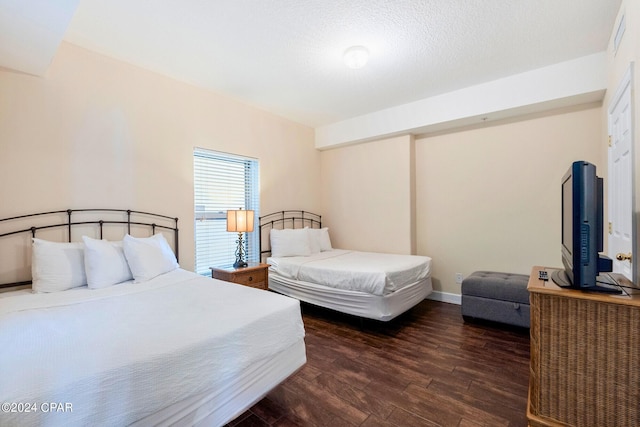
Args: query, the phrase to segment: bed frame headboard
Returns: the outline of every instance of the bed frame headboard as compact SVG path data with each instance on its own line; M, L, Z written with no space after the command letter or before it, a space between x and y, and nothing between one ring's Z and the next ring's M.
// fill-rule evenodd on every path
M292 229L308 227L311 228L322 228L321 215L301 210L286 210L272 213L259 217L259 228L260 256L261 260L271 253L269 234L270 229Z
M178 218L158 214L139 211L119 209L69 209L29 214L0 219L0 247L6 242L16 238L20 239L17 244L8 249L13 252L20 251L25 245L25 239L29 244L29 249L26 256L30 256L30 244L31 238L35 238L38 232L43 233L47 230L58 230L58 234L47 233L45 239L56 241L79 241L83 235L101 239L105 238L105 232L120 238L126 233L132 235L132 228L136 230L141 229L146 230L151 235L161 232L167 232L173 235L173 239L168 239L169 243L173 240L173 248L177 259L179 257L178 232ZM17 287L31 284L31 280L0 283L0 288ZM117 234L112 230L113 226L117 229ZM74 229L81 232L72 233Z

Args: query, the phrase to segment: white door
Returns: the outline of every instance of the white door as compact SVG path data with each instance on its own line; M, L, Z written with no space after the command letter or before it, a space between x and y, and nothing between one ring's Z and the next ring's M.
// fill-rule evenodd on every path
M631 280L636 280L633 276L633 235L633 164L632 147L633 143L631 89L632 67L630 67L622 81L609 107L609 123L610 147L608 151L608 209L609 225L608 254L613 260L613 271L624 275Z

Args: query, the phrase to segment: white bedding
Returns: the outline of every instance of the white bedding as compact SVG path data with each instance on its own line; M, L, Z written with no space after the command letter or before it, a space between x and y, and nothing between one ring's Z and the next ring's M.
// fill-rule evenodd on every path
M282 294L319 306L360 317L383 321L389 321L418 304L433 291L432 283L430 277L406 286L395 292L381 296L374 295L362 292L333 288L317 284L288 279L276 274L269 274L269 289Z
M334 249L309 256L293 257L269 257L266 262L271 265L270 270L283 277L294 280L319 284L330 287L346 290L358 291L380 296L389 294L406 286L430 277L431 258L424 256L416 256L363 252Z
M0 411L0 426L56 425L128 425L193 395L216 391L233 382L233 378L253 365L299 344L305 335L298 301L272 293L207 278L182 270L176 270L144 283L126 283L102 289L89 290L85 287L51 294L29 294L22 292L0 298L0 402L34 403L36 409L26 413ZM41 405L48 402L71 404L72 412L44 412Z

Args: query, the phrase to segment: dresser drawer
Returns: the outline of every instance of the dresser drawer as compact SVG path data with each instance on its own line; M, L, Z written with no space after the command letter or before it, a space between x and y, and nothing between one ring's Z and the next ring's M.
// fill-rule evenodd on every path
M211 267L212 276L213 278L230 282L245 286L257 288L265 290L268 289L268 272L269 264L257 263L251 263L246 267L237 268L231 267Z
M233 282L239 284L247 286L256 287L263 289L267 289L266 276L266 270L262 269L260 270L249 271L243 272L238 272L234 274Z

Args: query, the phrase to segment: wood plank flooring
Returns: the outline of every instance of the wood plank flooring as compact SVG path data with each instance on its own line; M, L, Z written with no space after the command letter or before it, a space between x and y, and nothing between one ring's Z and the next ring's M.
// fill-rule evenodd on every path
M303 304L303 316L306 332L307 364L228 426L236 427L259 426L457 426L461 427L496 426L527 426L526 411L529 364L529 336L527 330L486 323L464 323L458 305L425 300L413 309L388 323L367 321Z

